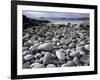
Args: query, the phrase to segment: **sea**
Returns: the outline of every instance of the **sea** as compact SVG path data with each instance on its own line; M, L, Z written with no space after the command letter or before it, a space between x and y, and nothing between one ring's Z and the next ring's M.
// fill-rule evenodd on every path
M50 19L49 21L55 24L65 24L69 23L74 24L78 24L78 25L85 22L88 22L90 20L62 20L64 19L60 20L61 19L56 20Z

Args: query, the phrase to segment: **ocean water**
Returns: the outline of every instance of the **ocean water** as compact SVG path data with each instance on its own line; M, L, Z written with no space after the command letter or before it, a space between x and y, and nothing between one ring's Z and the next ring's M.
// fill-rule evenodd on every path
M79 24L89 21L87 20L50 20L52 23L57 24L65 24L69 23L74 24Z

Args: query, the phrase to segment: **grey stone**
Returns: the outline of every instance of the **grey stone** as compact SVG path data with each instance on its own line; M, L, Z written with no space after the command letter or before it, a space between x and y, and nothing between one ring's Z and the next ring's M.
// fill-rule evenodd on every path
M29 52L27 49L26 51L25 51L22 53L23 55L24 56L30 53Z
M84 66L89 66L89 65L85 63Z
M74 62L72 61L67 61L67 63L63 64L62 67L68 67L75 66Z
M43 64L37 64L32 68L45 68L45 65Z
M36 65L39 65L39 63L32 63L30 66L30 68L32 68Z
M75 43L70 43L69 46L69 48L73 48L77 46L76 45Z
M23 44L25 45L23 46L28 47L33 45L34 44L30 41L32 40L29 40Z
M85 51L81 51L79 52L81 56L85 56L86 55Z
M51 57L54 59L58 57L54 54L51 54Z
M72 59L68 56L70 55L67 55L66 58L68 61Z
M71 57L76 57L74 56L79 57L80 55L80 53L76 51L72 51L70 54Z
M32 55L36 54L33 52L38 52L40 50L37 49L38 45L36 46L31 46L29 49L30 52L34 54Z
M48 63L47 68L53 68L57 66L53 64L49 64Z
M45 41L45 38L43 37L38 37L38 41L43 42Z
M40 59L42 56L42 54L40 53L36 53L35 57L36 59Z
M23 65L24 70L25 69L29 69L30 67L30 62L25 62Z
M69 45L67 44L71 43L72 39L70 36L69 38L65 40L65 44Z
M90 47L89 44L85 44L87 45L84 45L85 49L89 51Z
M80 64L79 63L79 59L76 57L74 57L73 61L75 64L76 65Z
M50 41L57 42L59 42L59 39L58 38L54 38Z
M54 45L51 43L44 43L39 46L38 47L39 50L50 51L52 51L54 49Z
M76 49L76 51L80 52L81 51L85 51L85 50L84 46L77 46Z
M49 52L45 53L43 61L43 64L49 64L51 59L51 54L52 53Z
M90 60L90 57L86 55L80 57L80 61L81 63L85 63L89 64Z
M56 55L59 60L65 60L65 53L60 49L56 51Z
M22 51L28 50L30 48L28 47L22 47Z
M33 59L33 55L29 54L25 56L24 57L25 62L26 61L31 60Z
M87 43L85 41L81 41L79 44L81 46L83 46Z

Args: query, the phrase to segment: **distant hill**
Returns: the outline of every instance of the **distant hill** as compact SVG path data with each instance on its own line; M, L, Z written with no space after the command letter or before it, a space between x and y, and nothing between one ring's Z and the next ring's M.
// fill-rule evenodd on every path
M33 19L29 18L24 15L23 16L23 29L26 29L27 27L38 26L41 24L51 23L50 22L49 20L41 20Z

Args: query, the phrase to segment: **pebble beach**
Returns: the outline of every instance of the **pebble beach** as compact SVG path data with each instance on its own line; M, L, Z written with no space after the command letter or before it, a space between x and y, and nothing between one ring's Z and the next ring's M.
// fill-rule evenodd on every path
M23 37L22 41L23 41L22 49L23 69L27 69L42 68L48 68L65 67L70 67L85 66L89 66L90 64L90 49L89 30L89 25L86 23L77 24L73 24L70 22L71 23L61 24L47 23L36 26L28 27L24 29L23 30Z

